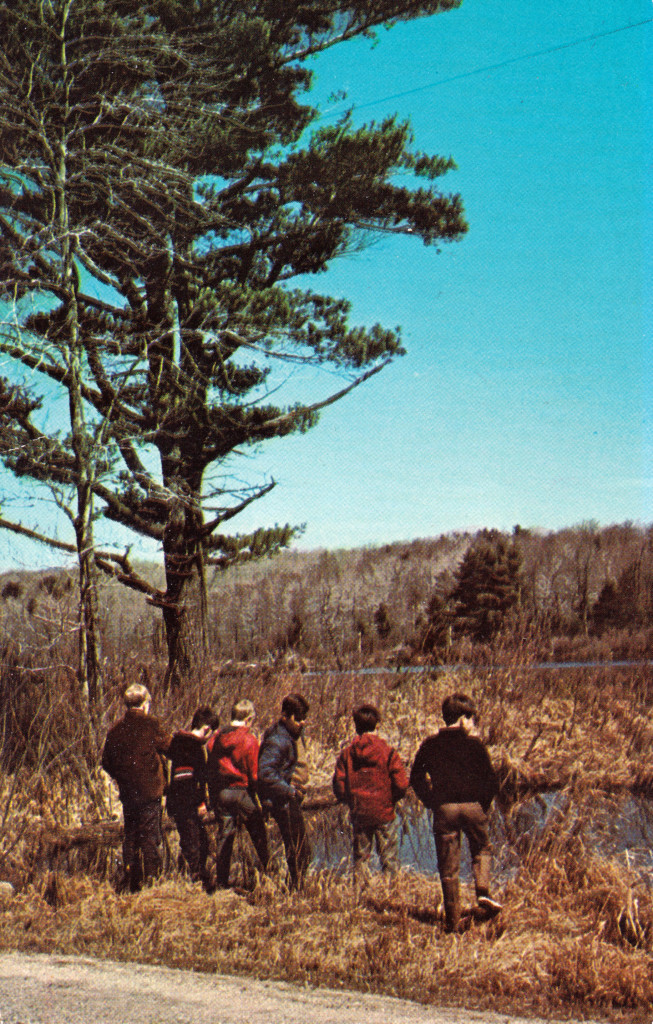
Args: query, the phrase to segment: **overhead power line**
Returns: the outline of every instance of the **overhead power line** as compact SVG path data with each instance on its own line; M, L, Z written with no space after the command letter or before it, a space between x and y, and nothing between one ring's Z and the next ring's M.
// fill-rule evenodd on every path
M520 62L534 59L621 33L653 23L653 17L637 22L600 32L546 48L503 60L490 65L486 65L442 79L389 95L365 103L353 105L357 111L383 103L389 102L488 72L501 69ZM349 108L345 105L336 109L322 115L319 120L339 115Z

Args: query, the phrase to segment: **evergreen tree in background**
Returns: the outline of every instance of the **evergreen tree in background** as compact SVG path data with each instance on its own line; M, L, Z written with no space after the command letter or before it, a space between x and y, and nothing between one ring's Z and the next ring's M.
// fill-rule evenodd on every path
M98 565L161 606L166 628L170 684L178 683L204 655L206 602L205 567L269 554L288 544L296 531L289 525L233 536L224 531L228 522L275 484L241 480L237 457L263 441L307 430L316 424L320 409L343 397L402 352L399 330L350 327L348 302L307 288L306 276L324 271L333 259L358 249L377 233L417 235L426 245L460 238L467 229L459 196L442 194L434 183L454 162L412 151L410 125L391 118L356 129L346 114L334 125L321 124L306 95L312 74L305 62L328 48L384 26L454 8L459 0L282 0L144 0L8 0L0 3L0 275L3 305L0 339L6 376L0 383L0 457L15 474L47 485L74 522L74 546L4 518L0 525L77 552L81 580L80 679L92 700L99 675L93 572ZM126 554L95 550L93 519L98 513L162 545L166 587L161 591L136 573ZM308 401L281 401L301 366L326 366L343 374L342 386ZM68 427L56 430L43 409L64 395Z
M621 628L628 623L628 613L632 610L626 608L622 595L620 595L618 587L614 580L606 580L601 590L597 600L593 606L591 615L593 630L600 635L605 630L611 628Z
M456 578L456 584L450 598L459 629L481 643L490 641L500 629L508 611L518 604L520 597L520 574L522 559L518 546L495 531L484 531L470 547L461 562Z
M420 647L422 651L433 653L445 653L451 647L454 619L449 598L446 594L436 590L432 594L427 603L425 619L420 638Z

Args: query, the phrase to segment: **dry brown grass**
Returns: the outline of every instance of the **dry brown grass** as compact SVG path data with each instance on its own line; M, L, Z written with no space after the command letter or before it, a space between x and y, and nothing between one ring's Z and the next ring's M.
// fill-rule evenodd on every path
M116 894L111 884L116 867L114 850L76 851L63 860L47 862L34 829L104 818L112 796L99 775L90 784L78 773L76 782L46 770L0 779L0 877L10 878L19 888L13 899L0 903L0 944L4 948L75 953L381 992L424 1001L562 1016L583 1015L649 1023L653 1010L653 902L650 883L625 863L601 857L583 825L592 814L589 795L601 791L651 792L650 678L624 673L559 678L515 668L499 672L310 677L295 675L231 681L218 695L222 710L245 688L257 703L261 725L272 719L282 693L301 688L313 705L307 732L307 755L314 785L330 780L337 747L350 732L351 707L363 699L377 701L384 714L383 730L409 764L421 740L438 727L441 699L455 688L470 691L481 706L482 727L505 784L505 794L565 785L564 809L519 847L518 869L497 892L506 907L495 925L477 925L460 937L443 934L437 879L405 871L391 888L380 878L357 901L347 880L321 869L310 875L304 893L287 894L276 878L260 880L249 889L251 874L245 873L243 889L208 897L174 872L136 897ZM188 694L174 724L181 725L200 694ZM172 704L161 709L171 725L176 715ZM324 828L338 829L336 819L324 818Z
M649 888L628 868L596 857L587 849L572 817L552 823L526 853L517 875L503 889L504 911L495 923L475 925L463 935L451 936L443 932L437 879L404 871L393 885L378 876L358 900L349 882L323 870L310 875L303 893L289 895L272 879L259 880L252 890L220 892L211 897L179 877L165 878L137 896L118 895L108 882L49 871L0 906L1 948L72 953L228 973L379 992L422 1001L564 1016L589 1014L613 1020L649 1021L653 1005L653 904Z

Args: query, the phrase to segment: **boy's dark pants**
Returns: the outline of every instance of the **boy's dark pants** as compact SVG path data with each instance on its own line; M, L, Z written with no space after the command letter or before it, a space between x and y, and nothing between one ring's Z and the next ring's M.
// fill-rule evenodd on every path
M161 823L162 819L162 809L161 800L157 799L144 803L134 804L127 801L123 803L124 828L123 851L124 885L132 892L137 892L142 884L160 873L162 866L162 856L163 840Z
M209 847L207 831L197 812L197 808L192 808L174 815L175 824L179 835L181 853L187 865L191 880L205 882L207 878L207 871L206 864Z
M460 894L459 883L461 832L466 836L469 844L476 892L477 897L489 894L491 855L488 830L488 816L479 803L442 804L434 809L433 825L439 871L442 888L447 930L455 931L460 919Z
M311 851L300 804L294 801L283 804L273 804L270 812L279 828L285 851L292 888L298 888L302 883L310 861Z
M220 814L220 837L218 842L216 860L216 876L217 886L228 887L231 858L238 825L242 822L246 827L264 871L269 860L266 828L261 810L255 803L247 789L239 786L220 790L217 795L214 804Z

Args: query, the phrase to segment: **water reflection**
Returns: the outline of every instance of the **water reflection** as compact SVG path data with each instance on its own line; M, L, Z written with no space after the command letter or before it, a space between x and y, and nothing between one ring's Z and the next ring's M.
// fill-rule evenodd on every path
M527 852L547 833L563 832L581 836L588 849L603 858L615 860L639 871L653 882L653 800L637 795L593 793L578 804L570 802L569 793L559 792L538 795L515 804L508 811L493 807L490 820L495 877L505 880L513 876ZM347 810L334 808L313 817L311 824L314 858L319 866L343 875L351 870L352 837ZM400 860L404 867L422 873L431 874L438 871L430 815L424 808L406 802L398 818ZM471 882L472 876L467 844L463 843L461 879ZM375 870L381 866L375 858L372 863Z
M305 678L340 676L391 675L412 675L451 674L466 671L472 671L479 673L508 669L513 666L494 663L488 664L466 663L442 663L425 665L382 665L361 667L349 669L337 669L315 668L304 673ZM653 660L588 660L546 661L526 663L519 666L520 671L529 672L543 670L547 671L597 669L602 670L640 668L648 668L653 666Z

